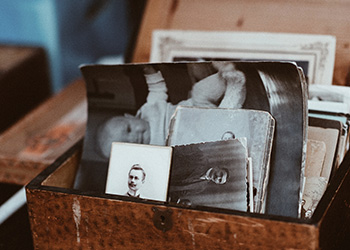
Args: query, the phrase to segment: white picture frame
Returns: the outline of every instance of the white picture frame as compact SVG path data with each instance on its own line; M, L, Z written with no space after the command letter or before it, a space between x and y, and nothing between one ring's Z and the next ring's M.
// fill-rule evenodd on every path
M152 36L152 45L150 58L150 62L194 61L205 60L240 60L293 61L303 68L305 74L310 84L332 85L335 58L336 38L330 35L297 34L285 33L245 32L213 31L172 30L154 30Z
M141 188L141 196L137 197L143 199L161 201L166 202L167 197L170 169L172 154L172 147L164 146L159 146L139 144L132 143L114 142L112 145L107 177L106 188L106 193L127 196L128 192L128 180L131 168L135 165L139 165L145 173L145 181Z

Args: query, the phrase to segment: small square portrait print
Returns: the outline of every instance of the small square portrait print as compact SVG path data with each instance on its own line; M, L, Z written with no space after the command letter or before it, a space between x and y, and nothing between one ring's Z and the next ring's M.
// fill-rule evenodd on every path
M144 199L162 201L166 201L167 191L168 187L170 166L171 162L172 148L167 146L158 146L129 143L118 143L116 142L112 144L111 154L108 171L106 187L106 193L129 196Z

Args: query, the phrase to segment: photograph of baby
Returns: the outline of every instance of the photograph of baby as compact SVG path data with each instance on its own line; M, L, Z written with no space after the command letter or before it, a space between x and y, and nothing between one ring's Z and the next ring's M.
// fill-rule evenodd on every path
M84 141L84 149L75 184L75 189L104 192L105 182L112 142L125 142L158 145L165 145L169 124L177 106L182 105L188 106L232 108L255 107L268 110L269 106L263 85L257 85L251 90L260 94L246 96L246 83L245 74L230 62L214 62L212 63L195 63L191 64L181 63L115 65L86 65L81 68L86 83L88 102L88 118L87 129ZM248 81L248 86L252 85L252 81ZM258 77L256 70L254 77Z
M106 193L151 200L166 201L169 177L170 165L172 153L172 147L166 147L128 143L120 143L114 142L112 146L107 177L106 188Z
M297 217L300 191L300 175L302 167L304 154L306 105L306 86L302 72L294 63L278 62L247 62L217 61L213 62L187 63L170 63L107 65L87 65L80 67L87 87L88 111L87 131L84 140L84 148L74 187L79 190L105 192L108 165L112 142L125 142L165 146L170 121L175 110L178 105L216 108L251 109L267 111L276 119L276 134L272 152L269 191L270 195L267 199L267 211L272 214L283 215ZM283 199L288 195L289 200ZM197 121L194 116L193 122Z

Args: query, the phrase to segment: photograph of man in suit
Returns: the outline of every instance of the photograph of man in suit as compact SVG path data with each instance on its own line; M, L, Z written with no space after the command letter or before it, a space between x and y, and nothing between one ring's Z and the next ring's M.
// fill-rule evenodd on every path
M246 181L247 155L247 151L244 145L236 138L231 140L222 140L203 143L198 143L179 146L174 146L170 175L170 179L168 197L168 202L194 207L199 206L203 206L233 209L243 211L247 211L247 185Z
M134 164L131 168L128 174L128 186L129 190L127 191L126 195L132 197L142 198L140 195L140 190L144 184L145 182L146 174L143 168L138 164Z
M227 168L223 168L215 166L216 167L211 167L204 171L200 168L184 168L179 171L175 171L172 173L171 186L170 191L173 198L176 197L176 201L177 203L181 202L180 197L187 196L185 195L191 194L200 193L206 189L209 183L214 183L218 185L222 185L225 184L229 176L229 171Z

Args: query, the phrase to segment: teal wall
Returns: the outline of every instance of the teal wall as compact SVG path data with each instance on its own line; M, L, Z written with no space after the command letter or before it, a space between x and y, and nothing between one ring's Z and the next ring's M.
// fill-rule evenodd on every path
M134 23L130 15L132 11L129 0L0 0L0 43L5 44L31 45L44 47L48 55L52 81L52 88L53 92L57 92L70 82L75 79L82 76L79 70L79 64L96 62L100 58L106 56L120 56L123 58L131 38Z

